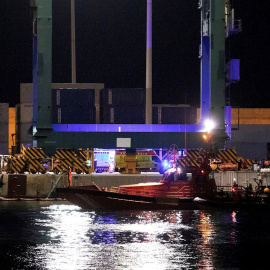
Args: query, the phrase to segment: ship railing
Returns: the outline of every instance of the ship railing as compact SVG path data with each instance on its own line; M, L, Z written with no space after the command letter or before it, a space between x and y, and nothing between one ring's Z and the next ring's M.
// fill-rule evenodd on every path
M219 192L223 190L224 191L230 192L231 191L235 190L240 191L244 191L245 189L245 187L243 186L217 186L217 191Z
M224 197L229 197L242 196L242 193L243 195L245 191L246 193L246 188L243 186L217 186L217 192L219 196Z
M120 193L124 194L135 195L141 196L145 196L149 197L150 196L155 196L155 192L151 191L143 191L135 189L127 189L121 188L120 191Z

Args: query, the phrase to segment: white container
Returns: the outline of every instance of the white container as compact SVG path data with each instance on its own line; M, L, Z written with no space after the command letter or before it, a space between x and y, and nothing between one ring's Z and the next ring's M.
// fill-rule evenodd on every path
M33 84L31 83L21 83L20 86L20 103L32 103L33 101Z
M23 123L27 123L32 122L33 116L33 103L22 103L18 105L19 112L17 113L18 117L17 122Z
M9 103L0 103L0 123L8 123L9 121Z
M9 131L8 127L8 123L0 123L0 143L8 143Z
M32 122L27 122L29 123L16 123L16 143L17 145L22 143L26 143L28 144L32 143L33 138L31 133L30 135L31 130Z
M0 155L8 155L9 154L8 151L8 142L4 143L1 143L0 141Z

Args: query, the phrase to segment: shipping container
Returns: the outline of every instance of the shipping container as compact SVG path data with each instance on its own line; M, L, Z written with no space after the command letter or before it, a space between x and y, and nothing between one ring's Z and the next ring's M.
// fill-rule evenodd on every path
M9 121L9 103L0 103L0 123L8 123Z
M0 123L0 143L8 143L9 134L8 123Z
M8 134L9 138L8 137L9 141L9 148L10 150L15 143L15 136L14 138L15 131L16 111L15 107L10 107L9 110L9 136Z
M95 95L95 106L99 106L100 104L100 90L104 88L104 84L102 83L53 83L52 85L52 89L87 89L89 90L94 89Z
M100 108L101 116L101 123L104 124L145 124L145 107L143 106L113 106L104 106Z
M152 114L152 123L155 124L196 124L197 122L197 109L198 108L185 105L153 105Z
M33 84L31 83L21 83L20 86L20 103L33 103Z
M25 123L32 122L33 116L33 103L19 103L21 104L17 104L16 107L17 112L16 113L16 122L19 123Z
M146 99L145 98L145 89L141 88L105 88L100 90L100 105L102 106L106 106L110 105L115 106L130 106L128 105L135 106L145 106Z
M9 154L8 143L9 142L3 143L0 142L0 155L8 155Z
M74 106L53 106L52 109L52 123L55 124L95 124L96 122L96 107L77 106L73 105Z
M100 103L100 90L104 88L104 84L102 83L52 83L52 93L54 90L61 89L72 89L76 90L79 89L89 90L93 90L95 95L94 100L94 105L99 107ZM20 86L20 103L33 103L33 84L31 83L21 83ZM52 94L52 98L54 98L53 93Z
M52 105L55 106L84 106L86 107L95 106L95 90L93 89L53 89L52 92Z
M21 144L32 144L33 137L32 136L32 122L28 122L30 123L16 123L16 145L19 145L21 148Z

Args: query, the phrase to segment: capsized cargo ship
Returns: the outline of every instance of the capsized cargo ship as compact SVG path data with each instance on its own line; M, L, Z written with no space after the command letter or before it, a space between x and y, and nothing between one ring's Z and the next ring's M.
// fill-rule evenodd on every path
M216 193L216 185L209 165L202 164L201 168L191 167L185 170L174 167L166 172L163 176L160 182L142 183L130 185L123 185L111 190L102 189L93 183L92 185L86 186L61 188L57 188L56 191L59 197L64 198L73 203L87 210L111 210L115 211L124 210L171 210L175 209L179 210L194 209L199 209L200 205L197 198L201 200L205 200L213 198Z

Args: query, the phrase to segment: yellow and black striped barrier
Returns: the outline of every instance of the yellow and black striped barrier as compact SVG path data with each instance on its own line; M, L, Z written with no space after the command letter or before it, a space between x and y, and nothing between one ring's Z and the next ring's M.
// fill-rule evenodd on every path
M25 169L30 173L46 173L46 170L42 163L42 160L49 158L44 152L41 148L31 147L27 147L27 148L23 146L21 150L22 155L24 156L26 160L25 161L26 168Z
M55 165L55 170L61 173L68 171L68 168L71 168L72 172L75 172L79 174L82 173L89 173L90 169L85 160L77 155L74 150L68 149L57 149L54 157L61 163L56 166Z
M206 155L207 154L205 150L193 149L188 149L186 155L179 159L178 160L179 165L184 168L185 167L197 167L199 168L203 159Z
M228 162L232 162L230 163L237 164L241 159L243 162L244 158L237 156L237 151L234 149L228 149L224 150L219 150L217 156L221 161L226 163ZM253 163L254 165L254 161L249 159L245 159L247 163L247 169L250 169L252 165Z
M237 153L235 149L227 149L225 150L218 150L218 152L216 156L218 158L223 162L227 162L226 163L230 162L236 164L238 160Z
M4 159L4 163L5 161L6 165L4 169L7 173L24 173L25 169L26 159L24 156L15 156L11 157L5 157Z
M57 149L55 155L52 157L47 156L41 148L31 147L23 147L20 155L16 156L4 157L5 166L5 170L10 173L22 173L26 172L33 173L46 173L46 171L52 171L56 173L60 173L67 172L70 167L73 172L80 174L81 173L92 173L94 170L94 151L87 149L80 149L76 152L71 149ZM178 165L183 168L192 167L200 167L202 162L208 153L202 149L188 149L185 156L183 156L177 160ZM236 149L227 149L225 150L219 150L216 156L216 160L220 161L220 163L226 163L230 162L236 165L241 159L244 160L242 157L238 157ZM254 162L253 160L245 159L247 163L247 169L250 169ZM49 170L45 165L44 159L46 162L50 161L52 165Z
M26 173L24 172L33 173L46 173L46 169L45 168L42 164L41 162L43 159L49 157L47 156L46 156L42 149L40 149L32 147L27 148L23 147L21 151L21 154L17 156L9 157L5 158L6 165L7 167L7 171L10 173Z
M193 149L188 149L186 155L177 160L178 163L180 167L184 167L183 168L192 166L196 167L200 167L201 163L205 157L206 157L207 153L205 150ZM237 157L237 151L234 149L227 149L225 150L221 149L223 150L218 150L218 152L216 155L216 159L219 159L221 163L230 163L237 164L240 159L245 160L241 157ZM245 159L247 162L247 169L250 169L254 161L249 159Z

